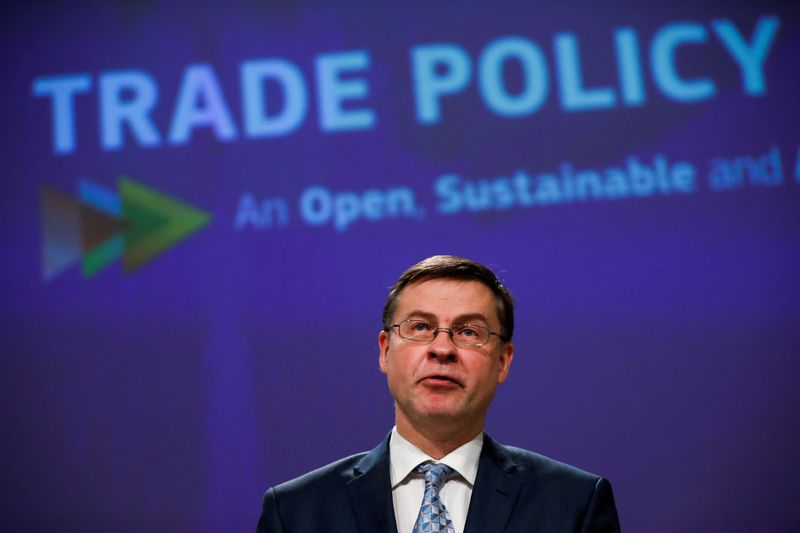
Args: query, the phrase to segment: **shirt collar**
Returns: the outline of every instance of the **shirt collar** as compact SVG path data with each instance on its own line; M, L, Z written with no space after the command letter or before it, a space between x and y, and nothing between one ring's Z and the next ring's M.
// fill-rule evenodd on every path
M391 485L393 489L406 480L408 476L419 464L427 461L443 463L455 470L470 486L474 485L477 472L479 459L483 444L483 432L478 433L474 438L459 447L438 461L429 456L398 433L396 426L392 429L389 445Z

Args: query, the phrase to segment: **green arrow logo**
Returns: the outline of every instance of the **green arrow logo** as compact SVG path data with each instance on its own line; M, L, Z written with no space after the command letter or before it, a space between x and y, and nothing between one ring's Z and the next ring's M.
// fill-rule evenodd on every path
M42 270L44 279L49 281L75 262L81 260L83 277L91 278L116 259L122 258L126 273L133 272L207 225L211 219L210 214L127 177L120 177L117 193L87 181L81 181L78 188L78 197L74 198L48 186L42 187L40 194L40 209L42 228Z
M210 215L185 203L158 192L128 178L122 178L119 185L124 217L131 225L125 234L124 264L126 271L133 271L203 227L210 221Z

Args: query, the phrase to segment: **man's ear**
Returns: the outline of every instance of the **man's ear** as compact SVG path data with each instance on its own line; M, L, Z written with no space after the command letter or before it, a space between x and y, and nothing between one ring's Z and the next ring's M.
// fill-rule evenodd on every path
M513 342L509 341L503 345L499 358L499 367L498 384L503 383L507 378L513 358L515 349Z
M379 334L378 340L379 350L379 365L381 370L385 375L387 372L387 361L389 346L389 336L387 332L382 329Z

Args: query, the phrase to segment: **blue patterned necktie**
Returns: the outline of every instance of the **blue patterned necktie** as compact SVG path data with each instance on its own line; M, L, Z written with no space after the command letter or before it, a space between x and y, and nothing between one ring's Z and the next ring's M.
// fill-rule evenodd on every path
M412 533L455 533L449 513L440 499L439 492L448 475L453 474L453 469L446 465L442 464L427 463L418 466L414 471L425 475L425 490L421 508Z

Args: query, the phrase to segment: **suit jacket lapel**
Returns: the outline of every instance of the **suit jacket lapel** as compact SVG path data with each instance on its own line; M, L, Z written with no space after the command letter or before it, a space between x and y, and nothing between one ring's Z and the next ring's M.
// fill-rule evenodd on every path
M366 533L382 532L397 533L393 504L389 468L388 437L353 467L352 478L346 485L352 508L361 532Z
M521 485L521 481L514 474L517 469L517 465L507 453L504 448L485 434L483 447L479 461L479 465L469 507L465 529L465 533L471 533L500 532L504 530L514 508Z

